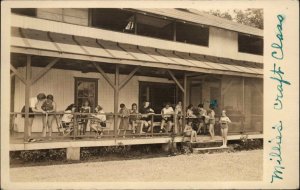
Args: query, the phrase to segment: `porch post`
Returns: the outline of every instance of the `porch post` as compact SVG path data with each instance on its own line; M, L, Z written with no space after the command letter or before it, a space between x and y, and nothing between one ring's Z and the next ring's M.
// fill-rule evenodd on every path
M26 71L26 75L25 92L25 112L24 129L24 141L28 140L28 135L29 117L29 105L30 95L30 91L31 83L30 85L31 75L31 56L29 55L27 55Z
M183 115L183 124L182 122L183 127L183 129L186 124L186 114L185 110L187 106L187 75L185 71L184 76L184 78L183 85L184 83L183 88L184 88L183 95L183 109L182 107L183 111L182 109Z
M114 129L115 139L117 138L118 118L117 113L118 115L118 108L119 92L119 65L116 65L115 76L115 81L114 98L114 112L115 116L114 117Z

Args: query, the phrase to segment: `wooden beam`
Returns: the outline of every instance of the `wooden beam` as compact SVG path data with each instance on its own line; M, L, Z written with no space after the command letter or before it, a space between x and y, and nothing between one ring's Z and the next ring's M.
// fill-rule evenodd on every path
M30 80L30 83L31 85L35 83L36 82L50 70L60 59L61 58L56 58L53 60L44 68L34 77Z
M114 128L115 140L116 140L118 133L117 135L118 123L118 115L115 114L118 114L119 94L119 65L116 65L115 76L115 80L114 97L114 115L115 113L114 118Z
M30 81L31 77L31 56L29 55L27 55L26 70L26 75L25 92L25 112L24 129L24 141L27 141L29 137L28 135L29 119L29 107L30 101L29 103L30 97L30 89L31 85L29 81Z
M123 81L119 86L119 90L121 90L131 79L134 75L140 68L140 66L138 66L133 70L132 70L130 74L129 74L125 80L123 80Z
M228 85L224 88L223 93L224 95L229 88L230 88L233 83L233 79L231 79ZM222 90L222 89L221 88L221 90Z
M103 77L109 84L112 88L116 89L116 87L114 83L112 81L106 74L99 65L98 65L94 62L91 63L94 65L94 66Z
M177 39L176 40L177 36L177 31L176 22L174 22L173 25L173 41L176 41Z
M12 79L15 75L15 73L13 72L11 73L10 74L10 78Z
M167 70L170 75L174 81L180 89L183 93L184 92L184 88L182 86L176 78L172 72L173 71Z
M10 68L17 77L25 84L26 84L26 80L22 75L14 66L10 65Z
M258 92L262 97L263 95L263 94L259 88L257 86L251 79L250 82L252 85Z

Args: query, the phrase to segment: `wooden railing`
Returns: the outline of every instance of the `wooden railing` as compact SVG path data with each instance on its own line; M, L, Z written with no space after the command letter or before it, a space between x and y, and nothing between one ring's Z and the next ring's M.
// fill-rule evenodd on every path
M116 117L120 119L120 114L109 113L99 114L100 115L106 115L106 123L109 124L107 127L102 127L102 133L101 138L115 138L113 139L132 137L132 138L139 137L150 137L148 138L159 136L182 136L184 127L184 125L182 121L182 125L179 124L179 117L183 120L182 115L172 114L172 125L171 132L166 131L159 133L162 119L162 114L131 114L127 117L133 116L137 117L136 122L138 126L135 133L126 133L128 132L132 132L132 126L125 130L119 130L119 122L114 123ZM81 134L80 129L81 131L79 119L83 116L87 117L83 119L86 119L90 121L86 124L89 125L91 120L98 120L94 117L92 117L93 113L77 113L54 112L52 113L48 113L47 115L42 113L29 113L29 115L33 115L36 117L43 117L45 118L50 115L54 115L54 119L52 122L56 125L58 130L58 135L51 136L51 140L60 139L76 140L84 138L92 138L99 137L91 129L85 134ZM62 127L62 123L61 119L64 114L69 114L73 115L72 124L73 128L70 133L63 133L64 128ZM25 112L10 112L10 133L13 138L15 133L14 128L16 118L22 116ZM150 127L150 131L144 133L140 133L140 128L143 121L142 116L149 116L151 123ZM244 123L245 116L241 115L229 115L229 117L235 117L240 116L239 127L238 131L233 131L233 133L238 133L243 134L248 132L245 128ZM193 118L194 124L198 126L199 122L199 118ZM258 118L262 120L263 115L255 115L252 117ZM216 116L216 130L218 124L219 116ZM25 130L22 137L26 142L25 135L26 131ZM45 125L41 123L41 129ZM256 132L261 133L261 129ZM37 137L43 140L43 137ZM166 117L168 114L165 114ZM112 127L108 126L111 125Z

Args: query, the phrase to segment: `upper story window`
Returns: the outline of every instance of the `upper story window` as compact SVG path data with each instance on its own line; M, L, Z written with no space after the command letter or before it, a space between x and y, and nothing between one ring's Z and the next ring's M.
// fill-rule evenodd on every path
M207 27L203 27L190 24L182 23L176 23L176 41L193 44L204 46L208 46L209 44L209 28Z
M242 34L238 34L238 50L239 52L248 53L259 55L263 55L263 38L252 36L250 36Z
M137 34L139 35L152 37L169 40L173 40L174 38L174 26L172 21L170 20L153 17L139 14L136 15L137 30Z
M120 9L102 8L98 8L100 9L91 9L90 12L90 22L91 26L110 30L123 32L134 33L135 31L135 23L134 13L130 12Z
M13 13L23 15L29 16L36 17L36 9L34 8L12 8L11 11Z

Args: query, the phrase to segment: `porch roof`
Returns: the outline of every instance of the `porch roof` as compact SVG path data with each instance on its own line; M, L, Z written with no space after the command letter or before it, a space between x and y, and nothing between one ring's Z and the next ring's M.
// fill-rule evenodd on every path
M137 65L149 67L173 69L195 72L220 74L229 75L235 75L249 77L263 77L263 72L262 63L246 62L229 59L225 59L197 54L160 49L135 45L134 42L130 44L121 43L98 39L48 32L37 30L12 27L11 46L11 52L43 56L66 58L72 59L110 63L132 65Z

